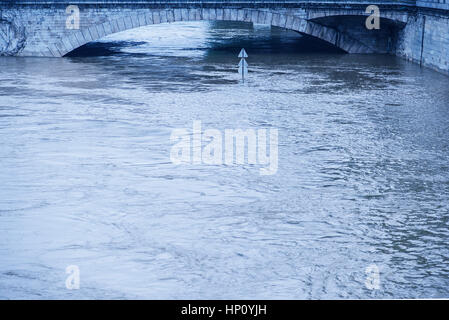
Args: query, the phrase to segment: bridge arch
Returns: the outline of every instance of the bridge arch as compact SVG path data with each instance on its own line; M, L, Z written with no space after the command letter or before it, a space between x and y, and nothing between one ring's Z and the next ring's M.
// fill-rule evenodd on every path
M360 8L348 8L332 9L332 8L324 10L320 9L309 9L306 14L306 19L310 21L318 21L324 18L347 17L359 17L365 19L370 15L366 11L366 6ZM399 10L382 10L380 16L381 21L385 21L389 23L393 23L399 26L404 26L408 21L409 14L407 11Z
M167 23L182 21L214 21L212 20L250 22L269 25L283 28L291 30L323 40L339 48L348 53L368 53L375 52L375 50L347 34L338 30L303 18L292 14L258 9L233 9L204 8L200 9L149 9L144 12L130 13L105 19L106 20L88 25L81 25L80 30L65 30L64 34L58 42L48 48L51 55L57 57L61 57L85 44L102 38L108 35L131 29L154 24Z

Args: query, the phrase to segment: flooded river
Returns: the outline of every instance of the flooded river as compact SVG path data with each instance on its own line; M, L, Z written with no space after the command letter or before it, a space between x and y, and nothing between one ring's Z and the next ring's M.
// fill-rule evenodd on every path
M346 55L319 42L279 29L242 23L212 23L200 22L155 25L120 33L90 44L62 59L0 57L0 298L101 298L304 299L449 297L449 78L392 56L374 55ZM247 163L238 165L174 164L170 159L172 131L177 128L192 130L193 121L201 121L202 129L278 129L278 154L277 173L260 176L257 165ZM249 75L244 83L237 74L238 54L243 46L248 53ZM76 265L80 272L80 290L66 289L66 267Z

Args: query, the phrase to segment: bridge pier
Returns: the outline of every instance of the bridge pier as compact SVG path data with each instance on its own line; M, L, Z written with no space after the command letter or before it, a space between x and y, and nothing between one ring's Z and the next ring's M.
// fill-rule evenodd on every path
M417 14L409 17L406 27L399 34L398 48L396 54L408 60L419 64L449 74L449 17L445 16L441 16L438 12L432 12L431 14L418 12Z

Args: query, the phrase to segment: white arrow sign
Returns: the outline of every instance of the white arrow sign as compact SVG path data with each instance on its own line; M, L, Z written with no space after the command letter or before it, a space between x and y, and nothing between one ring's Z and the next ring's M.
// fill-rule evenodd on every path
M242 75L242 79L244 82L244 78L248 73L248 65L245 59L245 58L249 57L248 56L244 48L242 48L238 56L241 59L238 66L238 73Z
M239 68L239 74L242 74L242 78L243 77L248 74L248 64L245 59L241 59L238 66Z
M242 48L238 56L240 58L247 58L248 56L244 48Z

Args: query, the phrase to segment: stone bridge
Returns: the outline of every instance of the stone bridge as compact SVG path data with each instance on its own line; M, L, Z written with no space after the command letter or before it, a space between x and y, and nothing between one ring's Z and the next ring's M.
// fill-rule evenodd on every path
M264 0L164 0L159 1L143 0L59 0L10 1L0 0L0 55L27 56L60 57L87 43L118 32L147 25L180 21L217 20L242 21L275 26L296 31L302 34L318 38L332 44L348 53L387 53L396 55L449 74L449 0L430 0L426 1L392 0L376 1L352 0L308 0L304 1ZM372 12L366 9L370 5L377 5L380 11L380 29L368 29L365 23L367 18ZM79 20L75 15L79 8Z

